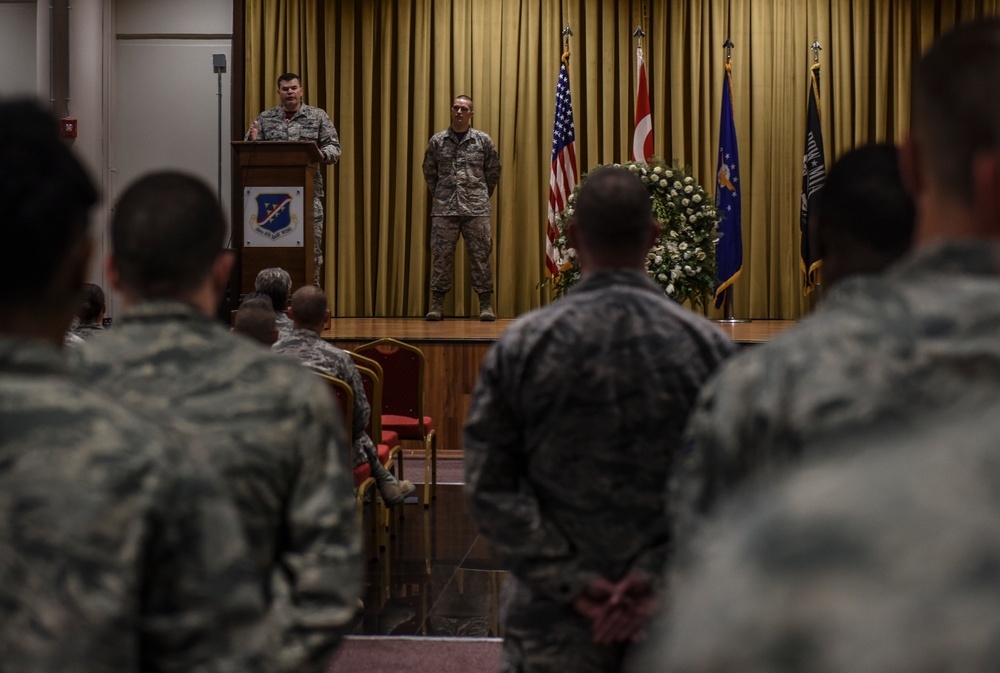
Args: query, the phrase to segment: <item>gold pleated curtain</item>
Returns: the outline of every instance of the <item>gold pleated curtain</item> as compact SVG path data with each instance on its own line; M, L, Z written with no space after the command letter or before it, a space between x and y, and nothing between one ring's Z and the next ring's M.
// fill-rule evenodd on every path
M550 301L544 270L544 236L556 82L564 26L572 27L570 73L579 170L629 158L635 101L635 26L643 26L656 155L690 166L709 192L714 192L726 37L732 38L733 93L742 181L743 271L734 288L735 317L797 319L810 309L799 266L799 210L811 45L820 42L822 126L828 167L844 150L874 141L901 141L907 129L911 64L936 36L964 19L997 14L1000 0L620 0L245 0L247 126L258 111L277 104L276 77L285 71L297 72L303 79L306 103L327 109L339 133L344 156L327 173L325 284L336 316L421 316L427 309L429 197L420 169L428 138L449 125L449 107L455 94L469 94L475 102L474 125L496 141L504 169L493 207L495 302L500 317L512 317ZM445 307L448 314L475 315L478 309L460 243L453 290Z

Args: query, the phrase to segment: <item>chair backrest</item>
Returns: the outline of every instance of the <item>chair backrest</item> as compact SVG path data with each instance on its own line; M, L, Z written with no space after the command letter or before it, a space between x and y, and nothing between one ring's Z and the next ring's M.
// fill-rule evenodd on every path
M355 351L346 351L357 367L365 367L373 371L377 376L380 381L383 379L383 371L381 366L378 361Z
M356 347L356 351L380 364L382 369L382 413L423 419L423 372L425 359L422 351L414 346L394 339L384 338Z
M351 464L353 464L353 446L350 440L353 434L354 394L349 382L336 378L317 370L313 370L326 384L338 405L342 418L342 423L344 427L348 445L352 459Z
M376 372L369 368L358 365L357 369L360 375L367 400L371 409L369 417L369 423L365 432L378 444L382 435L381 412L382 383Z

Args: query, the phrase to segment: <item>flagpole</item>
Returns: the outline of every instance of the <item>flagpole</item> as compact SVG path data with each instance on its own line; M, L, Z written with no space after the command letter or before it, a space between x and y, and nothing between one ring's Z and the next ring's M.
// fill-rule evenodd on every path
M735 318L733 300L733 295L734 285L730 284L724 291L723 308L723 317L715 322L730 323L739 323L750 322L750 319L741 319ZM729 74L731 67L731 56L732 50L735 46L728 35L723 45L726 51L726 70Z
M822 301L823 288L822 285L822 273L817 273L817 282L814 284L815 294L813 301L813 306ZM819 52L823 49L816 36L810 48L813 54L814 67L819 68Z

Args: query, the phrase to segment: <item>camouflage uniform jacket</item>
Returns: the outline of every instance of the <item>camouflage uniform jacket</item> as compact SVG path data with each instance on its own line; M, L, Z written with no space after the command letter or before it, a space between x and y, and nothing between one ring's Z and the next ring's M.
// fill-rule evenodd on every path
M431 216L481 216L490 214L489 199L498 183L501 171L499 156L493 142L487 134L474 128L470 128L460 142L454 130L450 128L435 134L430 140L423 161L423 173L432 197Z
M804 464L781 481L743 490L724 503L693 544L692 562L673 574L670 611L650 627L648 645L630 668L633 673L741 671L850 671L854 673L996 670L1000 625L997 597L1000 593L1000 501L997 497L997 438L1000 434L1000 410L995 387L992 400L950 402L918 419L856 433L837 433L818 440ZM995 331L997 307L990 307Z
M324 164L332 164L337 162L342 155L337 132L327 113L319 108L303 104L290 119L286 121L284 107L278 106L264 111L256 118L259 125L258 141L315 141L323 157ZM321 168L317 166L314 173L314 196L320 198L324 196L323 174Z
M263 614L262 593L249 568L246 544L237 515L216 474L187 454L182 441L119 406L71 372L54 348L40 343L0 337L0 611L0 670L15 673L100 673L246 670L247 662L226 658L251 652L260 645L242 639Z
M247 531L257 579L271 597L270 616L278 643L274 647L278 670L320 671L354 614L361 587L362 571L351 471L347 463L349 449L334 404L322 383L297 363L268 353L188 305L171 302L150 302L132 307L104 337L89 341L82 350L89 376L102 388L157 417L178 422L207 448L207 456L227 481Z
M278 340L283 339L290 335L294 327L294 325L291 319L283 310L275 313L275 325L278 331Z
M586 276L568 296L523 318L509 328L487 355L474 393L464 434L467 495L480 531L518 578L537 595L567 604L600 575L615 582L632 569L656 585L665 562L668 527L663 493L685 419L704 380L736 347L712 324L668 299L641 271L604 271Z
M305 329L295 329L286 337L281 339L272 346L272 352L295 357L307 366L349 383L354 395L354 410L352 422L353 441L355 449L355 466L369 462L373 457L377 460L377 451L372 441L366 433L366 428L369 422L371 411L359 372L351 357L343 350L327 342L313 331Z
M72 332L83 340L86 341L96 335L101 334L105 331L103 326L96 324L87 324L85 325L78 325L72 329Z
M702 513L754 472L761 478L807 450L820 438L894 419L912 418L951 400L989 398L1000 385L1000 345L995 326L1000 317L1000 256L996 247L978 242L927 246L915 251L883 277L851 277L836 285L815 314L766 345L756 346L729 362L704 389L685 434L685 455L670 489L680 538L685 538Z

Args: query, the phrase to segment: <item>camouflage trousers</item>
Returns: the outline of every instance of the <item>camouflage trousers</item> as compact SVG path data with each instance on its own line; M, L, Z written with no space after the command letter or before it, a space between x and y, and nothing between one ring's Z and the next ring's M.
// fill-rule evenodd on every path
M505 580L501 593L501 618L504 631L504 638L500 669L501 673L562 673L570 670L576 673L612 673L620 670L628 648L625 644L610 646L598 645L592 641L590 621L577 612L572 606L560 604L536 595L512 575Z
M490 229L490 216L437 216L431 218L431 230L430 245L433 258L430 282L430 291L437 293L448 293L452 288L455 252L459 235L463 236L470 265L473 290L478 294L493 293L493 279L489 260L493 244Z
M314 202L313 206L314 214L314 281L315 285L322 285L320 281L322 277L322 268L324 260L323 249L323 243L324 223L325 217L323 204L321 197L314 197Z

